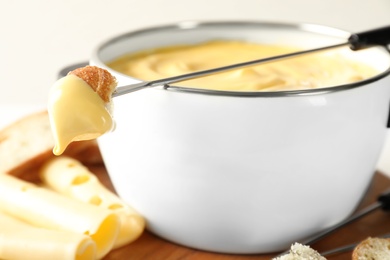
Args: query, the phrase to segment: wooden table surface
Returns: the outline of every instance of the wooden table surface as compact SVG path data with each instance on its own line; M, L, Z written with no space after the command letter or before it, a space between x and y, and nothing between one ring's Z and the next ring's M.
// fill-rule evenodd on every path
M195 260L243 260L256 259L260 260L271 259L278 254L239 255L232 255L206 252L189 248L172 243L158 237L147 231L146 230L138 240L127 246L114 250L107 255L103 260L119 260L136 259L149 260L170 259L174 260L178 259ZM376 211L333 233L311 246L320 252L357 242L362 240L369 236L379 236L390 232L390 214L381 210ZM359 209L364 207L375 201L379 194L390 187L390 179L377 171L374 177L371 185L365 197L360 204ZM103 166L90 168L106 186L113 190L113 186ZM351 252L347 252L338 255L328 256L327 259L338 260L351 259Z

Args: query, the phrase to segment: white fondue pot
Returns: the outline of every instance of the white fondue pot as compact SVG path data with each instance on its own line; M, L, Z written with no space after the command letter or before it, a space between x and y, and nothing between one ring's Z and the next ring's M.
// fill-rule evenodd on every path
M115 130L98 140L108 172L119 195L146 218L148 230L172 242L198 249L229 253L266 253L288 248L292 242L301 241L344 219L352 213L364 195L374 174L387 129L390 99L390 56L385 47L376 47L354 52L348 58L363 62L377 69L378 75L363 81L329 88L295 91L236 93L226 93L210 90L194 91L176 86L151 88L114 98ZM121 74L107 67L105 63L128 53L165 46L228 39L311 48L344 42L349 36L347 32L319 25L252 22L188 22L175 25L146 29L128 33L109 40L98 47L93 54L91 63L107 69L118 79L119 85L138 82L135 78Z

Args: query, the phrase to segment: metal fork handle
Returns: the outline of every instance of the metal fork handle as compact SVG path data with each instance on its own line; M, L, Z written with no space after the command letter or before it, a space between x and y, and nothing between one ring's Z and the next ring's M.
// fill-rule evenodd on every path
M343 246L320 253L323 257L337 254L350 251L354 249L360 242L356 242L358 243L355 243ZM383 238L390 238L390 233L389 233L379 237Z
M331 233L348 224L362 217L367 215L372 212L382 207L384 205L380 202L378 201L366 207L350 217L339 223L319 233L315 236L307 240L299 243L306 245L310 245L320 240L325 237ZM289 249L276 256L278 257L289 253Z

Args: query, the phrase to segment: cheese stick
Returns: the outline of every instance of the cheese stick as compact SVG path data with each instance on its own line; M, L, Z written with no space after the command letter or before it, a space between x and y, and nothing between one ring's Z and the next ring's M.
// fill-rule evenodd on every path
M5 214L0 212L0 259L25 260L25 259L34 260L92 260L96 259L96 245L94 242L89 236L72 232L51 230L35 227Z
M0 176L0 211L4 212L29 223L36 226L56 230L72 231L77 233L89 235L95 242L97 247L97 258L101 258L111 250L119 230L120 221L117 215L108 210L101 209L85 203L64 196L52 191L21 180L9 175L4 174Z
M133 241L141 235L145 226L145 222L143 217L131 207L125 203L117 196L102 185L94 174L93 174L83 165L78 161L69 157L61 156L52 159L45 163L40 172L41 178L44 184L55 191L78 200L99 206L99 207L111 210L120 216L121 226L118 237L113 248L117 248Z

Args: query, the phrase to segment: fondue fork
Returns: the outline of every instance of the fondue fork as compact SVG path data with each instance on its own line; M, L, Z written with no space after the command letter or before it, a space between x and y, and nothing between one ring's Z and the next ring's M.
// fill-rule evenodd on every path
M327 257L329 256L338 254L350 251L351 251L361 242L356 242L358 243L355 243L343 246L333 249L326 251L320 253L322 256ZM377 237L384 238L390 238L390 233L383 235Z
M387 46L390 42L390 26L386 26L359 33L355 33L350 36L346 42L328 46L306 50L260 59L234 64L216 68L199 71L166 78L149 81L144 81L137 83L119 87L113 92L112 96L116 97L146 88L150 87L161 86L167 87L171 84L183 81L211 75L236 69L260 64L275 61L307 54L345 46L348 46L355 51L375 46Z
M306 245L311 245L337 230L373 212L378 209L382 209L384 211L390 211L390 189L388 189L381 194L380 194L375 202L359 211L353 215L341 222L324 230L308 240L299 243ZM328 255L344 252L349 251L347 250L353 249L353 245L348 245L324 252ZM278 257L286 254L290 251L288 250L278 255Z

